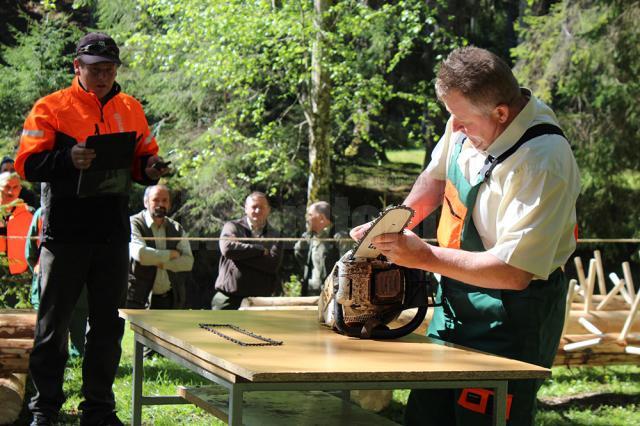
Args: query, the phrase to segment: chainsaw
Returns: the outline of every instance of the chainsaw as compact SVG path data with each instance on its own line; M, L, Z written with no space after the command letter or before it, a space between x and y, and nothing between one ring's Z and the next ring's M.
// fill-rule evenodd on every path
M370 243L375 236L387 233L401 233L410 222L415 212L407 206L392 206L383 211L353 248L338 261L325 281L319 301L319 320L339 333L352 337L378 339L388 339L401 337L414 331L423 321L430 305L429 299L434 300L434 284L429 273L421 270L405 268L390 262ZM392 330L387 325L396 319L405 309L417 308L415 315L408 323Z

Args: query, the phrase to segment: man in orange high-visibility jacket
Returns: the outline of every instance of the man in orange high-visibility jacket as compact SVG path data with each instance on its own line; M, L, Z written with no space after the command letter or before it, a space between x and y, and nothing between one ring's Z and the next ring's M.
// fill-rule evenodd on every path
M103 33L89 33L79 41L73 63L75 76L71 86L40 99L35 104L25 122L15 163L15 170L29 181L43 182L42 195L43 221L40 266L42 285L34 345L30 360L30 371L36 392L29 405L32 412L34 425L54 423L65 399L62 388L64 370L68 355L66 342L71 314L82 289L87 284L90 329L86 336L82 391L84 399L80 404L80 425L122 425L115 413L115 403L112 388L121 353L120 341L124 330L124 321L119 318L117 308L124 305L128 269L130 229L128 217L128 197L131 179L143 184L154 184L167 170L157 153L158 147L149 129L142 107L138 101L122 92L115 80L120 63L118 46L112 38ZM114 160L103 153L132 146L133 150L131 164L112 166ZM104 135L100 144L122 144L102 146L100 150L87 148L84 143L91 135ZM95 185L82 186L91 175Z

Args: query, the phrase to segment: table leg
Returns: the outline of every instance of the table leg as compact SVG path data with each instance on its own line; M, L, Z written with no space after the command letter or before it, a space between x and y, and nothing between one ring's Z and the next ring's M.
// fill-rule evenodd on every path
M242 419L243 397L243 391L233 384L230 390L229 389L228 416L228 426L242 426Z
M132 418L131 422L132 426L140 426L141 424L142 400L143 366L143 356L144 346L134 337L134 353L132 393Z
M504 381L498 384L495 389L495 397L493 403L493 426L501 426L506 425L506 414L507 386L508 382Z

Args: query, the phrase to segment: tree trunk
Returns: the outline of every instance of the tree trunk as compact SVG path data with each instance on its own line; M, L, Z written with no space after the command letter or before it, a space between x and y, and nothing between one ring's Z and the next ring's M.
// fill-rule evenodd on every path
M330 185L332 176L331 157L330 124L330 107L331 97L329 76L324 64L325 58L326 39L325 35L328 27L326 15L332 0L314 0L315 13L314 22L316 34L312 49L311 107L309 127L309 173L307 193L308 204L321 200L328 201L330 194Z
M25 391L26 375L24 374L10 374L8 375L0 375L0 425L11 424L17 420L22 408Z

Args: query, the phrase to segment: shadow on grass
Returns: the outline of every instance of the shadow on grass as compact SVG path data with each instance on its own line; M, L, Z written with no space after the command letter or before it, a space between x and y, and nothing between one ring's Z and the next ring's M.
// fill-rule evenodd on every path
M542 411L554 411L559 412L568 411L573 409L593 411L601 407L606 406L624 407L636 405L640 405L640 394L624 394L607 392L609 393L591 393L564 397L546 398L538 400L538 408Z
M569 383L573 382L578 378L582 381L601 383L606 383L611 382L611 378L615 377L618 382L639 383L640 381L640 371L629 371L618 369L614 367L590 367L586 368L578 368L568 369L558 372L554 372L553 377L553 381L557 383Z
M200 383L205 384L210 382L200 376L177 364L159 355L155 355L152 359L145 359L143 362L144 377L146 381L160 380L163 382L173 382L193 384L194 383ZM133 378L133 368L131 364L125 363L121 363L116 374L116 378Z
M378 413L381 416L386 418L399 424L403 424L404 411L405 405L397 401L392 400L389 405Z

